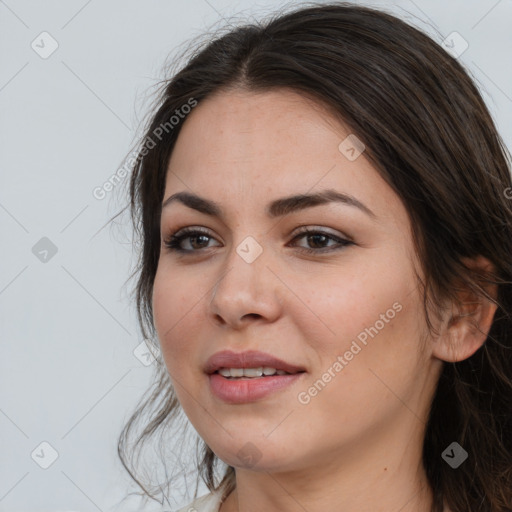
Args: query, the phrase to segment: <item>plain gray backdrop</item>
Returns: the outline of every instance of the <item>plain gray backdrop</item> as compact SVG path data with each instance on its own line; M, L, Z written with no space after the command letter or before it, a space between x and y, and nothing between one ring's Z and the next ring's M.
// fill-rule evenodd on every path
M128 491L135 489L117 458L117 436L136 403L151 381L153 367L145 354L126 284L133 262L130 230L127 222L113 229L105 225L122 204L113 190L98 200L92 192L116 172L130 149L145 111L143 105L151 86L162 77L161 68L166 58L193 38L239 13L241 18L261 17L286 3L277 1L221 0L65 0L0 0L0 223L2 242L0 273L0 330L1 342L0 393L0 511L27 512L138 510L134 502L118 503ZM438 42L451 36L461 61L474 77L509 149L512 138L511 0L403 0L360 2L391 11L429 33ZM187 503L192 497L179 490L170 498L173 510Z

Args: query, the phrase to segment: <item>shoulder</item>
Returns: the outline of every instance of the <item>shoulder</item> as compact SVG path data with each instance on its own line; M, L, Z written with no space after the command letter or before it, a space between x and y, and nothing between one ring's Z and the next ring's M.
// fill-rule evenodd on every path
M195 500L186 506L181 508L176 512L218 512L221 502L222 497L221 492L212 492L195 499Z

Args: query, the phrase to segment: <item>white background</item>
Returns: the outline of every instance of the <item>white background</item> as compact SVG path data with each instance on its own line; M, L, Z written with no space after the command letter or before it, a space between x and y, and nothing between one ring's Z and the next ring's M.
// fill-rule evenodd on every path
M0 275L0 511L80 511L137 510L130 501L117 505L128 491L130 480L117 458L117 435L152 376L152 366L144 366L132 352L142 341L125 284L132 266L129 224L125 223L113 229L104 225L124 204L125 198L116 190L100 201L91 192L115 173L134 141L150 86L163 77L160 69L168 55L182 48L186 42L238 13L241 18L259 17L284 3L276 1L222 0L107 0L50 0L46 1L0 0L0 228L2 237ZM385 8L428 32L438 42L456 30L470 45L459 58L474 76L509 148L512 140L511 0L406 0L366 2L370 5ZM58 459L46 470L33 461L31 453L45 440L58 452ZM43 60L30 45L45 30L58 42L58 50ZM32 247L45 236L57 247L57 253L44 263L33 254ZM173 509L190 501L178 491L170 498ZM51 453L44 446L35 453Z

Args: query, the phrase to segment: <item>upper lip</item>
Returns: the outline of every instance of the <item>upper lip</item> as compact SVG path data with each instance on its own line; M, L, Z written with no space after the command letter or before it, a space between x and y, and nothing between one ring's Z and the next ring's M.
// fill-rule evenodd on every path
M229 350L225 350L216 353L207 360L204 369L205 373L212 374L221 368L248 368L269 367L285 371L288 373L296 373L305 371L304 368L286 362L269 354L253 350L237 353Z

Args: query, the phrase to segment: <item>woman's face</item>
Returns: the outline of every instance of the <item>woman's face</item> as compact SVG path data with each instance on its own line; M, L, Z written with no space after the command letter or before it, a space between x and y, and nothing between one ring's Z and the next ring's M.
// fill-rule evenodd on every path
M162 245L153 294L154 319L164 359L180 403L197 432L223 461L238 468L269 471L299 469L336 461L370 457L388 460L391 453L419 453L429 403L440 369L440 361L432 357L430 343L426 343L422 300L413 269L419 267L414 255L410 223L402 202L376 171L349 132L318 105L288 90L255 94L241 91L218 94L200 103L185 121L169 163L164 200L181 191L217 204L218 212L199 211L200 202L171 201L163 208L161 222ZM212 355L227 350L238 354L258 350L303 371L290 376L233 379L207 373L206 366ZM186 227L202 230L179 241L181 252L167 248L164 240ZM350 199L318 201L304 199L275 203L291 196L328 193ZM249 367L266 367L264 360L247 361ZM219 366L241 367L235 363L217 361ZM304 227L315 233L303 235Z

